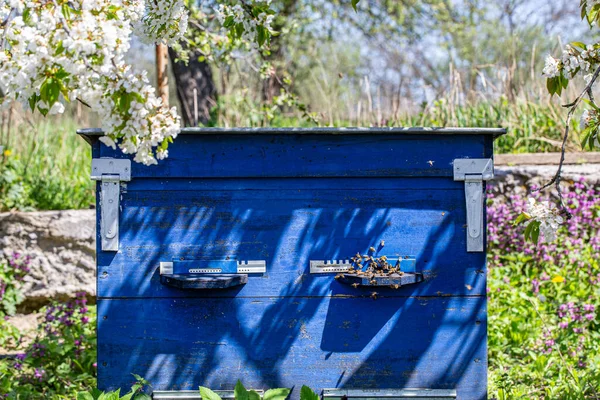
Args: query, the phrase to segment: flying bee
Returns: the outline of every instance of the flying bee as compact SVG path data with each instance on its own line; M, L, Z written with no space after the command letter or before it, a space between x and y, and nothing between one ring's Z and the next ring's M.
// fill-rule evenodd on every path
M391 288L396 289L398 289L400 286L397 284L393 284L392 283Z
M378 293L376 292L372 292L370 296L373 300L376 300L378 297Z
M369 249L369 253L370 252L374 253L376 251L374 247L370 247Z
M359 284L358 283L354 283L351 285L355 288L358 288Z

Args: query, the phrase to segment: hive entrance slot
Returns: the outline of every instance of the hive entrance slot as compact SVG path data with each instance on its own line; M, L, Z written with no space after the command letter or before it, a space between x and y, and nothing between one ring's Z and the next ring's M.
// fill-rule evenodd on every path
M403 399L435 400L452 399L457 399L457 394L456 390L450 389L425 389L419 388L413 389L410 388L406 389L323 389L323 400L375 400L384 399L388 400Z

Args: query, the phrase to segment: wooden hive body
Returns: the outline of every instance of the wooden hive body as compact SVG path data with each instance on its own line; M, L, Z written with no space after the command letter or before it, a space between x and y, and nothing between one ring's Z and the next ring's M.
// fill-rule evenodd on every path
M149 379L154 390L196 390L200 384L215 389L231 389L240 378L247 388L294 387L292 398L298 398L300 386L305 384L320 392L325 388L368 389L432 388L456 390L458 399L485 399L487 370L486 265L485 252L467 252L467 232L465 182L453 180L454 159L491 159L494 139L502 130L416 130L412 129L346 130L237 130L191 129L181 134L169 148L169 158L150 168L131 162L131 180L120 183L118 233L118 251L102 250L102 201L98 202L98 386L104 390L130 387L133 372ZM355 287L338 281L335 273L310 274L311 260L343 260L372 247L382 256L412 256L424 281L394 289L390 287ZM233 261L262 260L266 265L266 273L248 275L247 283L226 289L183 290L161 282L160 263L191 261L190 265L231 267ZM97 141L98 131L80 131L92 145L93 158L127 158Z

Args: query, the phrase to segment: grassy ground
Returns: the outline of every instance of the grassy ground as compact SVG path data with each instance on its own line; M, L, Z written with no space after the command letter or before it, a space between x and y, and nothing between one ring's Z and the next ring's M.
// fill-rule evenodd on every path
M76 135L77 125L73 119L46 119L31 125L23 123L11 131L9 136L6 131L3 140L0 144L5 147L0 159L0 211L13 210L48 210L88 208L94 201L94 187L89 177L91 157L89 145Z

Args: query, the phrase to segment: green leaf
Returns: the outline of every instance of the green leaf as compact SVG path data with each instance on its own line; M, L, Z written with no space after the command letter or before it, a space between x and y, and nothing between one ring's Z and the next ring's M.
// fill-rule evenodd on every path
M529 240L531 234L532 228L533 230L533 225L535 222L536 221L531 221L526 227L524 234L524 238L526 241Z
M263 46L267 38L266 28L265 30L265 28L261 26L257 26L256 28L257 30L258 36L257 34L257 39L259 46Z
M235 27L237 38L243 37L242 36L244 32L245 31L244 26L242 23L238 23Z
M583 50L586 50L586 45L584 43L575 41L576 42L572 42L569 44L573 47L577 47Z
M532 232L532 240L537 244L539 240L540 229L540 223L536 223L533 227Z
M320 400L318 394L314 392L311 388L305 385L303 385L300 392L300 400Z
M273 389L270 389L265 392L263 396L263 400L285 400L289 395L291 391L291 389L287 388L277 388Z
M139 393L134 394L132 398L132 400L152 400L151 396L147 394L142 392L137 392Z
M222 400L220 396L216 393L210 389L206 387L200 386L199 391L200 389L200 393L202 400Z
M31 9L29 8L25 8L23 11L22 18L24 23L28 25L31 20Z
M556 92L557 83L557 79L556 77L554 78L548 78L546 83L547 89L550 95L554 95Z
M36 110L35 109L36 105L39 100L39 96L37 94L33 94L28 100L30 108L32 112Z
M91 393L87 392L79 392L78 394L77 392L76 400L94 400L94 398Z
M242 381L238 380L234 389L234 396L236 400L249 400L249 397L248 392L241 382Z
M514 223L514 225L517 225L522 223L531 219L531 218L528 214L524 213L521 213L516 219Z
M225 20L223 24L223 25L225 28L229 28L233 26L235 21L233 16L228 16Z
M591 129L589 126L582 131L582 135L581 146L583 150L585 150L586 144L589 139L590 139L591 133Z
M260 394L258 393L254 390L250 390L249 392L248 390L248 399L251 400L261 400Z
M361 0L352 0L351 4L356 13L357 11L357 6L360 1Z

